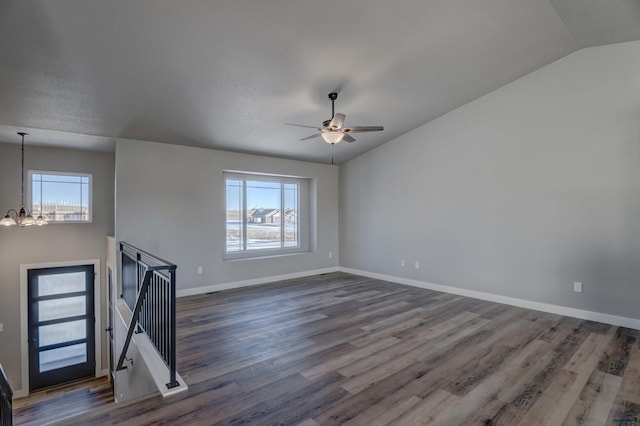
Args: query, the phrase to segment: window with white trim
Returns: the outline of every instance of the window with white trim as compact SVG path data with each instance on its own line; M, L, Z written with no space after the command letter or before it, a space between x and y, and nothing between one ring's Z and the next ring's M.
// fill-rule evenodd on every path
M87 223L92 222L92 174L40 171L31 170L28 174L28 178L30 194L28 199L30 203L30 208L35 216L41 214L51 223Z
M226 239L225 250L226 258L237 258L309 251L308 223L308 207L309 179L293 177L231 172L225 172L226 214Z

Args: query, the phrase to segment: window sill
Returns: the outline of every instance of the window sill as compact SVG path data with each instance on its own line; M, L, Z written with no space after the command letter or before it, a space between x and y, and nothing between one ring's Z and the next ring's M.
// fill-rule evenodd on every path
M224 263L230 262L238 262L250 260L258 260L285 257L303 255L311 253L310 249L305 251L300 251L284 253L272 253L261 255L248 254L236 257L225 257L223 260Z

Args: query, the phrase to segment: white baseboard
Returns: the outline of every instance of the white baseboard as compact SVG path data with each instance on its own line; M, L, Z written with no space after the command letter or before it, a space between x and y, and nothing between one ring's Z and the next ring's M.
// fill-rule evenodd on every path
M273 276L263 277L248 280L217 284L199 287L184 289L179 289L176 293L177 297L182 297L213 292L263 284L279 281L306 277L316 275L335 272L339 271L339 266L326 268Z
M366 271L344 267L339 267L339 271L343 272L421 288L489 301L519 307L566 316L581 319L595 321L612 325L636 329L640 331L640 320L631 318L590 311L557 305L532 301L528 300L461 288L436 284Z
M25 397L29 395L29 392L25 390L19 389L21 390L15 390L13 393L13 399Z
M279 281L341 271L347 273L421 288L499 303L545 312L581 319L595 321L608 324L640 330L640 319L631 318L551 304L484 292L437 284L350 268L344 267L331 267L280 275L192 288L177 291L177 296L182 297L269 283Z

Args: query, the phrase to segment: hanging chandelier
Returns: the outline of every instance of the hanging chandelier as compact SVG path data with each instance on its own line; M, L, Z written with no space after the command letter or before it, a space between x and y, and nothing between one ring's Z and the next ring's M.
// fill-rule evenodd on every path
M22 227L34 225L40 226L45 225L48 223L41 213L41 212L35 220L33 217L32 212L24 208L24 179L25 175L24 168L24 137L29 133L21 132L16 133L22 137L21 150L21 200L20 209L17 211L13 209L8 210L4 218L0 220L0 226L14 226L18 225Z

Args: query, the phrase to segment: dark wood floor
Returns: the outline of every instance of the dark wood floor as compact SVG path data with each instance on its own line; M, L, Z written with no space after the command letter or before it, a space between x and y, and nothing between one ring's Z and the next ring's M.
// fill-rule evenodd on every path
M339 273L262 286L184 298L178 301L178 369L189 385L189 391L165 399L155 396L135 403L105 406L60 424L72 425L103 424L141 425L145 424L188 425L238 424L347 425L414 425L427 424L460 425L640 425L640 332L636 331Z
M20 398L13 401L14 415L14 425L29 426L37 426L58 421L105 406L113 403L113 396L110 381L105 377L83 380L56 387L35 392L24 398Z

